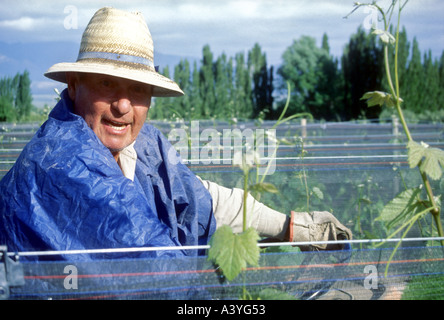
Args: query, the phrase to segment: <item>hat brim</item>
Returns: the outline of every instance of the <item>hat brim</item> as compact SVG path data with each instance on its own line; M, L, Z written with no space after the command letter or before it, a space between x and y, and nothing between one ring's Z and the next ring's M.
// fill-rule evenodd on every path
M76 72L91 73L104 74L140 82L153 86L153 97L176 97L184 95L183 91L179 87L174 81L154 71L131 69L106 63L86 62L76 62L72 63L58 63L49 68L44 74L47 77L58 82L67 83L66 73L71 72Z

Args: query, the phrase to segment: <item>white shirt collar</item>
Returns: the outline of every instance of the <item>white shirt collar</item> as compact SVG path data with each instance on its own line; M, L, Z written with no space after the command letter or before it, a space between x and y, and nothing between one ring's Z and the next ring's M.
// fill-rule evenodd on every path
M119 155L119 158L118 162L124 175L124 176L133 181L134 181L135 171L137 158L137 154L134 148L135 141L133 143L122 150Z

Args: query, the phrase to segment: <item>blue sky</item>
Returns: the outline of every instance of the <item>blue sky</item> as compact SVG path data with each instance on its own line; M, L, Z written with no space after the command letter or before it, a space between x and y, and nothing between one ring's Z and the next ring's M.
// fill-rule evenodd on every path
M0 0L0 77L11 76L26 69L30 72L35 105L40 106L44 103L52 104L54 100L54 89L64 87L42 76L43 72L53 64L59 62L75 61L82 33L89 20L96 10L104 6L110 6L125 10L142 12L153 36L155 48L155 63L161 66L181 58L191 58L200 59L203 46L208 44L216 57L223 52L231 56L238 52L247 52L257 42L267 54L268 65L280 66L282 53L293 41L303 35L315 36L319 44L324 33L328 35L332 54L339 57L351 34L355 32L360 25L367 26L372 22L372 10L359 9L347 19L342 18L352 11L354 0L247 0L243 1L203 0L133 0L122 1L66 0L59 1ZM435 57L440 57L444 49L444 0L410 0L404 12L402 23L406 27L409 38L417 37L422 52L430 49ZM379 4L383 5L389 0L380 0Z

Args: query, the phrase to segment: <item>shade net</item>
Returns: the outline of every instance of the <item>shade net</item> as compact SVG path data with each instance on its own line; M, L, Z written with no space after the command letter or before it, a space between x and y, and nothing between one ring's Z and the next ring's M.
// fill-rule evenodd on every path
M184 299L189 300L204 299L274 299L323 300L331 299L350 300L409 299L444 299L444 252L442 247L413 247L407 246L399 248L392 258L393 248L365 249L356 249L337 251L311 252L274 252L261 254L258 267L249 267L239 274L234 280L228 281L206 257L173 259L108 259L89 262L52 261L44 262L22 262L24 282L21 286L11 287L9 299Z
M285 294L298 299L356 299L443 298L443 252L441 247L433 247L437 243L424 240L401 245L391 262L385 277L384 273L395 245L382 248L353 244L352 250L336 252L301 252L284 249L280 252L268 252L261 255L259 266L249 268L235 279L229 282L205 256L193 259L166 260L132 259L110 259L82 263L56 260L35 262L21 262L25 277L24 285L11 288L10 299L237 299L246 291L252 297ZM310 123L302 126L300 122L288 122L276 128L277 149L274 154L267 139L260 150L263 156L273 159L273 173L265 176L263 181L274 184L279 193L260 193L260 201L279 212L322 210L330 211L345 225L352 230L355 240L387 238L388 233L384 225L376 219L385 205L408 186L416 186L422 183L418 170L409 169L407 156L406 139L401 127L391 122L356 121L344 123ZM256 129L271 130L276 122L236 122L199 121L197 129L191 122L153 122L170 140L180 153L188 167L199 176L227 187L243 187L243 171L234 162L234 140L224 143L223 138L224 130L238 130L244 134L249 129L256 133ZM0 178L9 170L25 145L37 129L38 125L12 125L3 124L0 133ZM409 125L413 140L444 149L443 124L418 123ZM405 239L434 236L433 230L414 226ZM70 266L77 271L77 289L68 289L63 285L69 282ZM188 139L185 146L180 146L180 140L172 134L174 129L186 130ZM252 167L250 173L250 183L257 181L259 168L266 168L269 161ZM436 196L443 195L444 179L431 182ZM204 134L205 130L219 133L219 139Z

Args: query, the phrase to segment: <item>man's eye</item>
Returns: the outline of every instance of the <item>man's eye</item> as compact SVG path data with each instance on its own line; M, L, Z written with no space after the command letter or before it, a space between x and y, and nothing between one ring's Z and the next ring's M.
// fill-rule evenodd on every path
M105 78L101 78L103 79L100 79L98 83L99 83L99 84L102 88L111 89L115 87L115 82L112 81L112 80Z
M133 86L132 89L133 92L137 94L140 94L145 92L144 88L141 86Z

